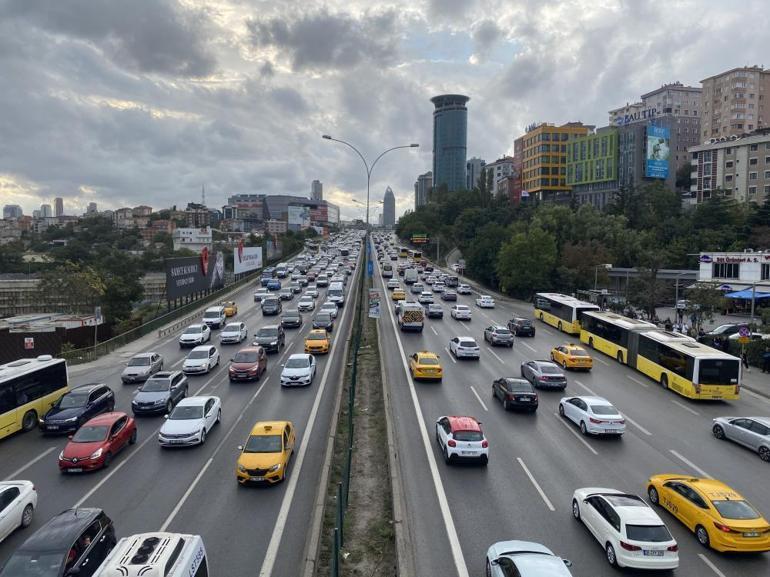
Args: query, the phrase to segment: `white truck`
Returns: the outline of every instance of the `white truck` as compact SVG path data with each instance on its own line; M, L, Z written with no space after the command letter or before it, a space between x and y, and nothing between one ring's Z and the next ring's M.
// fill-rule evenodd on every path
M422 332L424 325L424 310L421 304L410 302L401 302L398 311L398 324L401 331L413 331Z

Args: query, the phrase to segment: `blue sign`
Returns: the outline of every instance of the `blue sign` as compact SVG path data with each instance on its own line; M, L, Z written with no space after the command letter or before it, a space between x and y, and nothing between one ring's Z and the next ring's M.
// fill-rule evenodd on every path
M368 277L372 277L373 275L373 261L369 260L367 266L367 271Z
M670 132L668 128L651 125L647 126L647 142L646 159L645 176L649 178L655 178L666 179L669 174L670 146Z

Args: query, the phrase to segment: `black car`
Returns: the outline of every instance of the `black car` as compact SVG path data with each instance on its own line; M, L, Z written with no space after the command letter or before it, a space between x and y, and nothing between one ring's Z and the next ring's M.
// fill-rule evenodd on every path
M84 577L91 577L116 545L116 540L113 522L100 508L76 508L66 510L55 516L28 538L13 554L8 560L0 573L0 577L38 576L55 577L73 576Z
M567 381L561 367L549 360L534 360L521 363L521 376L531 382L536 388L540 388L564 390L567 385Z
M536 331L532 320L521 317L515 317L508 321L507 326L510 331L514 333L515 336L523 336L534 337Z
M319 312L313 320L312 325L314 329L322 328L329 332L333 332L334 323L334 319L330 313L324 312Z
M266 316L272 316L280 314L282 311L282 306L281 301L277 298L271 298L273 297L264 299L261 304L262 313Z
M457 301L457 292L453 291L446 290L441 293L441 299L445 301Z
M114 392L107 386L103 384L86 384L74 388L69 392L62 396L40 420L39 427L45 433L70 433L76 431L85 422L98 414L114 411L115 401Z
M259 329L254 338L253 344L262 346L266 352L278 352L285 344L285 333L281 325L268 325Z
M301 315L297 309L288 309L284 311L281 317L281 325L285 328L299 328L303 325L303 320Z
M536 411L538 407L538 395L531 383L525 379L517 378L501 378L493 381L493 395L502 403L504 410L515 409L523 409L532 412Z
M282 288L279 292L279 297L281 301L289 301L293 300L294 296L294 292L289 288Z
M184 373L180 371L167 372L163 371L155 374L138 389L132 403L132 411L134 415L161 414L170 413L173 408L179 401L187 396L188 390L188 380Z

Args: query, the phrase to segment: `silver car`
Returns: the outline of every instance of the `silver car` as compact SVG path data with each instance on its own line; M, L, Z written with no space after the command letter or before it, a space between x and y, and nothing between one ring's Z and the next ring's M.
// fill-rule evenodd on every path
M718 439L729 439L756 452L763 461L770 462L770 418L766 417L718 417L713 420L712 433Z
M153 352L148 352L135 355L126 363L126 368L122 371L121 378L124 383L136 383L143 382L163 368L163 358L160 354Z

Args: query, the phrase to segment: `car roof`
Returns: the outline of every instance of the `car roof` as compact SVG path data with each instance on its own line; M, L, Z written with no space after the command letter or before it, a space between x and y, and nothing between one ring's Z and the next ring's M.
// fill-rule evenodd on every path
M213 399L218 399L218 397L212 396L194 396L186 397L182 399L178 402L176 406L200 406L205 405L208 400Z
M447 416L452 431L474 431L481 432L480 423L475 418L467 416Z
M179 371L159 371L150 377L150 379L167 379L172 377L179 373Z
M328 337L328 332L324 329L311 329L308 334L321 334L326 337Z
M84 384L73 388L66 394L75 393L89 393L95 389L99 387L106 386L105 384L101 383L92 383L90 384Z
M238 350L238 352L258 352L262 347L258 345L249 345L251 346L246 346Z
M693 486L698 489L711 500L744 500L743 496L733 489L721 481L715 479L705 478L696 478L682 478L680 480Z
M438 358L438 356L436 353L429 351L419 351L416 353L418 356L418 358L424 357L427 358Z
M150 350L150 352L146 352L138 353L132 356L131 358L143 358L150 357L153 355L158 354Z
M187 329L196 328L206 327L209 326L204 324L198 323L194 324L192 324L187 327Z
M589 395L585 396L578 396L580 395L571 397L572 398L578 398L584 401L589 404L597 405L601 405L612 406L612 403L606 399L602 397Z
M280 434L289 422L290 421L260 421L255 423L251 430L250 435L255 436L260 435L273 435Z
M213 345L199 345L195 347L194 347L191 352L198 351L210 351L211 348L214 348Z
M84 426L87 425L93 426L100 425L110 425L122 417L126 416L126 413L118 411L113 411L111 412L103 413L92 418L87 421Z
M294 353L296 354L292 354L289 356L289 360L292 359L300 359L304 360L307 359L312 358L312 354L300 353Z
M278 324L272 324L268 325L265 325L260 328L260 330L267 329L278 329L280 328Z
M23 543L17 551L56 551L67 552L84 530L104 512L99 508L74 508L63 511L52 518Z
M538 366L544 366L542 365L552 366L560 369L561 368L559 365L552 361L548 360L532 360L528 362L531 362Z
M557 345L559 346L563 346L571 350L576 349L585 350L583 347L575 343L564 343L561 345Z

